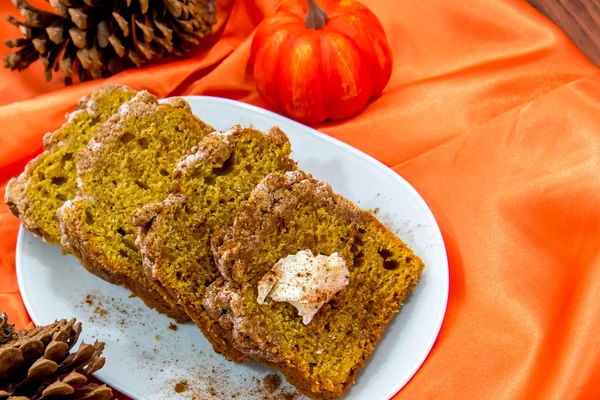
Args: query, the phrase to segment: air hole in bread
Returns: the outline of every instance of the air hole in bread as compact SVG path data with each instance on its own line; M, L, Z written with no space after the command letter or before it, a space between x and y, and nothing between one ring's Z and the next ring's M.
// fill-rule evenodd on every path
M147 149L149 145L149 140L147 138L143 137L139 139L138 138L138 142L141 148L142 147L143 149Z
M119 138L122 143L125 144L126 144L135 139L135 136L132 134L128 132L127 132L124 134Z
M212 176L208 176L204 178L204 183L207 185L213 185L215 182L215 178Z
M230 156L228 159L223 162L222 166L217 168L213 168L213 173L218 176L221 176L226 175L232 171L234 166L234 157Z
M125 236L126 234L126 232L122 229L124 228L118 228L117 231L120 235Z
M60 193L59 192L56 196L57 199L61 201L66 201L67 199L68 198L64 195Z
M399 265L398 261L389 259L384 261L383 266L386 270L394 270L398 268L399 266Z
M387 249L381 249L379 250L378 251L379 255L383 258L383 265L384 269L389 270L394 270L398 268L399 264L397 260L389 259L393 255L392 252Z
M65 153L62 158L63 161L69 161L73 159L73 153Z
M126 258L130 258L129 257L126 251L121 249L120 251L119 249L119 253L122 257Z
M325 330L329 332L330 331L330 327L329 323L326 323L324 327L324 331Z
M58 186L62 186L65 182L66 184L67 178L60 176L58 177L53 177L51 181L53 182L51 183Z
M385 260L386 260L392 256L392 252L387 249L382 249L378 250L379 255Z
M247 164L245 167L245 170L249 173L251 173L253 170L253 166L251 164Z
M366 232L367 231L363 228L358 228L358 232L361 234L365 234Z
M145 184L145 183L138 180L135 181L136 185L138 185L141 189L148 190L149 188L149 186Z
M360 236L356 236L354 237L354 241L353 243L357 246L362 246L364 244Z
M164 169L160 169L159 173L163 176L169 176L169 172L165 169L163 168Z
M406 257L405 260L406 263L409 263L413 261L412 257Z
M353 262L353 267L361 267L364 261L364 255L363 251L359 251L354 257Z
M85 220L88 225L90 225L94 224L95 221L93 216L90 211L86 210L85 213Z

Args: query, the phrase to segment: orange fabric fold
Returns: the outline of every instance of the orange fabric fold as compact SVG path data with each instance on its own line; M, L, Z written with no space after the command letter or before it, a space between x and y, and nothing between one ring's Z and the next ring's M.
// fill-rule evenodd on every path
M597 68L588 61L558 28L521 0L429 0L425 6L420 0L363 0L382 21L394 55L394 73L383 94L358 115L347 120L320 124L315 127L377 158L406 178L422 195L434 212L446 241L450 267L450 291L447 314L435 346L420 370L395 398L400 399L442 398L447 399L596 399L600 390L600 117L600 75ZM227 97L265 107L255 90L249 56L253 32L264 16L275 8L276 0L235 1L217 0L219 23L214 38L189 58L124 72L109 79L64 88L59 80L44 83L40 65L19 74L0 70L0 193L9 178L18 174L27 160L40 151L42 134L61 125L64 113L73 108L78 98L106 82L123 83L137 89L147 88L159 96L198 94ZM22 327L29 321L18 291L14 268L14 252L18 222L2 204L0 210L0 310L9 311L12 320ZM18 36L16 29L0 23L0 35L4 38ZM0 17L13 8L5 3L0 6Z

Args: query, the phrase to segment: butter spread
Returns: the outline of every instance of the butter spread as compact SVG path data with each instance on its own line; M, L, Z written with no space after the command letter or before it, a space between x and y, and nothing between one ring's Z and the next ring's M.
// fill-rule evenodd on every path
M279 302L287 302L297 309L299 315L303 317L303 323L307 325L322 306L349 283L349 272L345 262L336 252L328 256L322 255L314 256L311 250L303 250L295 254L289 255L279 260L271 270L264 275L258 283L258 295L257 302L264 305L267 297Z

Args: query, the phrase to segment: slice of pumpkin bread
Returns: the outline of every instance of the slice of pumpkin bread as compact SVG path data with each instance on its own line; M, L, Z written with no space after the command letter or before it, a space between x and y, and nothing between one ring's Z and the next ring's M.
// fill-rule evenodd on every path
M219 275L211 253L210 240L215 229L229 226L241 201L246 200L257 184L268 174L275 171L285 171L295 169L295 164L289 157L291 151L289 142L285 134L277 128L272 128L268 133L249 127L236 126L227 132L214 132L206 136L190 154L181 161L173 173L173 191L163 202L146 205L135 216L134 223L140 226L137 244L143 255L145 270L149 277L156 280L183 305L187 313L197 324L216 351L233 361L240 362L247 358L232 346L229 331L223 330L218 323L207 315L202 304L202 298L206 289Z
M143 300L147 305L181 322L188 319L183 309L172 302L143 272L141 253L135 245L138 230L131 222L134 213L144 205L162 200L168 195L171 185L170 173L184 154L213 129L192 114L188 103L179 98L172 98L159 105L155 97L145 91L139 93L131 100L120 107L119 112L100 127L94 137L76 160L78 185L78 192L74 199L65 203L58 213L62 234L61 240L81 261L90 272L114 284L124 285Z
M357 373L373 350L387 324L399 309L404 298L417 282L424 265L420 258L367 211L361 209L343 197L334 193L329 185L318 181L300 171L271 174L258 185L247 202L241 204L232 226L215 234L213 240L215 258L222 276L208 288L204 303L208 313L220 322L222 327L231 331L234 344L242 353L279 369L291 384L295 385L301 392L314 399L332 399L341 396L353 383ZM328 257L334 261L323 269L299 268L297 274L285 276L282 271L302 264L297 260L307 260L307 254L320 262ZM312 320L300 317L296 308L306 311L298 297L303 292L309 305L321 302ZM335 263L339 266L343 258L345 275L327 275ZM334 281L343 284L332 292L328 291ZM271 281L267 291L263 291L266 278ZM287 296L292 304L281 299Z
M18 177L10 180L6 187L5 201L12 213L20 218L25 228L50 243L60 244L60 231L56 213L58 209L65 201L73 198L76 193L76 174L75 159L95 133L97 128L118 110L119 106L133 97L136 92L128 88L117 85L109 85L96 90L89 96L81 99L76 110L67 116L67 122L59 129L44 136L44 151L26 165L24 172Z

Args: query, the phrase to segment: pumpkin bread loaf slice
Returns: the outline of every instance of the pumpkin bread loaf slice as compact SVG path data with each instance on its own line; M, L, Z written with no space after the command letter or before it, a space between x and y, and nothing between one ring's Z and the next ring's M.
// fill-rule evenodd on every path
M10 180L6 187L5 201L12 213L20 219L25 228L52 244L60 244L60 230L56 214L58 209L65 201L73 198L76 193L76 175L75 158L94 135L97 128L118 110L119 106L133 97L136 92L128 88L117 85L109 85L96 90L89 96L81 99L76 110L67 116L67 122L59 129L44 136L44 151L26 165L24 172L18 177Z
M216 280L207 290L204 304L209 314L220 321L222 327L231 331L234 344L242 353L279 369L291 384L313 399L332 399L341 396L353 383L357 373L373 350L387 324L399 310L405 297L417 282L424 265L420 258L367 211L361 209L343 197L334 193L329 185L318 181L300 171L274 173L265 178L257 187L247 202L241 204L232 226L215 234L213 240L215 259L223 277ZM276 264L291 267L299 258L306 259L306 254L343 261L347 270L342 280L341 290L326 294L333 277L326 274L313 280L319 270L301 269L285 282L281 270L274 274ZM276 301L272 298L259 297L259 284L263 287L264 277L274 278L273 291L292 297L307 290L310 302L325 302L306 325L296 308L286 301ZM288 284L294 280L302 284L294 287ZM294 255L296 261L289 262L289 255ZM311 284L316 290L310 293Z
M272 128L268 133L249 127L236 126L227 132L214 132L205 137L191 153L181 161L173 173L173 191L163 202L146 205L135 216L134 223L140 226L137 244L143 255L145 270L151 279L155 279L182 304L189 316L195 321L215 350L230 360L240 362L247 358L232 346L229 331L223 330L218 323L207 315L202 304L202 298L206 289L219 275L211 253L210 242L212 234L216 229L228 227L232 222L240 202L247 199L254 188L268 173L295 169L295 164L289 157L291 151L290 144L285 134L277 128Z
M112 283L125 286L142 299L147 305L180 321L189 320L184 311L169 299L162 290L143 273L141 253L135 245L138 230L131 222L134 213L144 205L162 200L168 195L171 185L170 175L180 158L213 129L191 113L188 103L179 98L172 98L159 105L155 97L145 91L139 93L131 100L120 107L119 112L102 125L87 147L76 160L78 185L78 192L74 199L65 203L58 213L62 234L62 244L70 248L90 272Z

